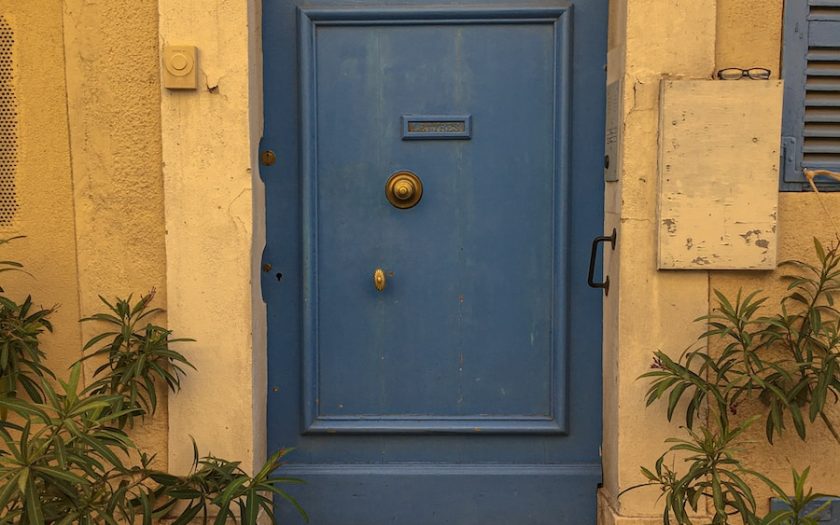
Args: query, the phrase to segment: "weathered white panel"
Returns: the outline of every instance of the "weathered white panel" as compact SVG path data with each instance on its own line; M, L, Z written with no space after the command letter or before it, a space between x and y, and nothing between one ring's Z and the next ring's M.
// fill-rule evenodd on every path
M658 222L659 226L659 269L772 269L776 267L777 213L782 92L782 82L746 80L734 81L686 81L664 80L661 85L660 113Z

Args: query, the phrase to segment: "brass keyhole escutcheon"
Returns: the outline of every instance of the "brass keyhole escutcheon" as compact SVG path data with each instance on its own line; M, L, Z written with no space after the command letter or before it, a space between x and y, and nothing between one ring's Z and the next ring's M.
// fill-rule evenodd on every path
M381 268L377 268L374 273L373 277L374 283L375 288L381 293L385 288L387 283L385 272Z
M386 184L386 196L389 202L396 208L405 209L411 208L417 205L422 198L423 190L423 186L422 182L418 176L412 172L408 171L400 171L395 173L391 176Z

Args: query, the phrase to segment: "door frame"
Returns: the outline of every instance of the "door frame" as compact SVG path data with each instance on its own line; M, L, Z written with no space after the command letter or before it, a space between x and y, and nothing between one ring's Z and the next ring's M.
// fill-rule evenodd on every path
M261 266L261 257L265 242L265 197L259 162L259 146L263 128L262 0L233 3L217 0L209 9L205 0L159 0L159 44L188 44L199 48L199 89L195 91L161 91L161 126L166 222L167 299L168 325L180 335L195 337L198 341L182 349L197 368L178 394L169 396L168 464L173 472L187 472L192 464L191 435L199 443L201 451L242 461L243 468L252 471L262 465L267 453L267 393L272 386L267 384L267 334L266 309L261 290L261 274L272 270Z

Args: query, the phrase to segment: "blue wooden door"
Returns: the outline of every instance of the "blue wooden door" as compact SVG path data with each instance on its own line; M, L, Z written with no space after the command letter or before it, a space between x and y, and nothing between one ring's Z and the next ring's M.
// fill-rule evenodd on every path
M601 232L606 0L540 4L462 2L443 5L412 1L373 3L264 0L265 137L261 148L276 152L277 163L260 169L266 185L267 233L262 287L269 314L268 447L296 447L286 471L309 482L295 491L316 525L555 524L595 523L595 494L600 479L601 403L601 304L599 294L584 287L589 241ZM289 509L281 515L289 523L299 522Z

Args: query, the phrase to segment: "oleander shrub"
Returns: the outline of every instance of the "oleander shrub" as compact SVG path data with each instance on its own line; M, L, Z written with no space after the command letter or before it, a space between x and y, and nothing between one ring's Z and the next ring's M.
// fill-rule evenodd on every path
M685 437L667 439L670 446L651 468L641 468L647 482L627 490L657 485L664 501L663 523L691 524L698 515L710 514L712 524L733 523L733 517L746 524L814 524L824 508L813 506L814 500L828 496L811 492L806 486L809 470L793 471L793 494L789 495L767 476L745 466L737 442L751 425L763 420L765 438L772 445L775 438L791 428L804 441L812 424L824 425L839 443L840 437L830 409L840 400L840 313L835 304L840 288L840 255L837 242L826 248L815 238L816 264L795 260L782 263L788 287L782 299L771 309L759 290L746 294L739 291L733 299L716 290L717 306L711 314L696 320L704 326L699 338L702 344L685 352L676 360L660 350L655 353L651 371L641 377L651 382L646 394L647 406L664 401L666 418L670 421L679 416L684 423ZM765 485L789 507L760 517L752 489L758 484ZM753 400L761 409L759 415L747 419L738 415L740 406ZM722 346L720 352L708 352L717 345Z
M293 506L307 519L298 502L283 489L283 485L303 483L298 479L278 475L288 449L275 452L255 475L246 474L238 462L199 453L193 442L194 462L190 474L179 476L153 469L154 455L142 450L131 440L128 429L156 410L160 385L175 394L193 366L176 347L190 340L173 338L172 332L151 322L160 310L152 306L154 292L134 299L103 300L103 311L83 320L102 329L83 348L84 356L64 375L48 368L38 339L53 328L48 320L55 308L37 308L29 296L19 304L0 290L0 494L0 523L39 524L149 524L164 516L181 525L195 519L222 524L231 521L242 524L255 524L261 512L273 519L277 500ZM83 362L90 359L94 364L93 381L85 387L81 381ZM16 261L0 261L0 272L24 270Z

